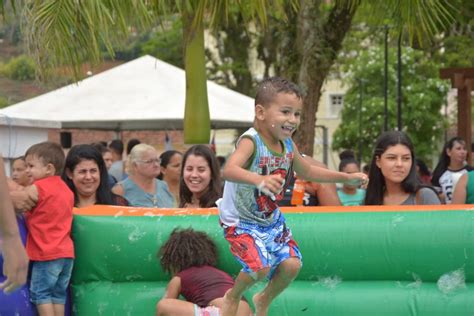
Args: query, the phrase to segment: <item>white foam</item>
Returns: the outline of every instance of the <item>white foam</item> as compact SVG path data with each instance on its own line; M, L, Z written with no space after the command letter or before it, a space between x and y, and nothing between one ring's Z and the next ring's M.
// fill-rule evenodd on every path
M438 289L445 294L447 294L457 290L460 289L466 288L465 279L465 275L464 270L465 269L461 268L460 269L449 272L445 274L440 277L437 283Z
M405 220L405 216L399 214L392 216L392 220L391 222L392 226L396 227L399 223L401 223Z
M330 276L326 277L318 276L318 282L327 288L332 289L336 288L336 286L342 282L342 278L336 275L334 276Z

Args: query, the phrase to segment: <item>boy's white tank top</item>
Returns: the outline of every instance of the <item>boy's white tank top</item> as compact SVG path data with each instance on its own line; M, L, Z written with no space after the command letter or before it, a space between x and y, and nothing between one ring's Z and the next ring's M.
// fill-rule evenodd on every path
M261 175L280 174L285 181L284 187L280 194L275 196L275 200L259 191L256 186L247 184L228 181L225 182L223 197L218 206L219 210L220 220L225 226L236 226L241 222L252 223L264 226L272 225L280 211L277 202L282 199L285 189L288 177L293 172L292 168L294 153L293 143L290 137L282 143L283 153L278 153L274 152L267 147L262 138L254 128L249 128L239 139L237 143L243 138L248 138L252 140L254 144L254 152L247 165L246 169Z

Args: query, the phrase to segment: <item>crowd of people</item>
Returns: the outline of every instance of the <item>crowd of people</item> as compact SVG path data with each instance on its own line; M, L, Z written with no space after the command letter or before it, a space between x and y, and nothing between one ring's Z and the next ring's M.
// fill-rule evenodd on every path
M1 182L2 215L11 209L10 203L25 216L29 233L25 251L32 262L30 292L40 314L63 315L66 291L74 261L74 246L70 237L73 207L82 208L97 204L159 208L218 208L222 227L232 253L244 268L235 280L216 268L216 247L204 233L191 230L175 230L160 251L161 265L172 277L164 298L157 304L157 315L179 314L191 315L200 310L211 313L217 308L225 315L250 315L250 306L243 298L244 292L257 281L267 278L272 280L264 290L253 298L257 313L265 315L272 300L288 286L300 270L302 256L281 211L279 206L291 206L294 192L303 188L303 197L297 206L414 205L433 205L443 203L474 203L474 172L466 163L466 145L461 138L455 137L446 143L432 177L424 163L416 159L414 147L408 135L401 131L383 132L376 141L367 174L360 171L360 164L350 150L341 153L339 171L330 170L321 163L300 153L292 140L292 136L298 126L302 109L302 96L298 87L285 79L274 77L263 81L258 87L255 102L255 125L238 139L235 150L227 159L220 158L206 145L194 145L184 153L174 150L159 153L154 147L134 139L127 144L126 156L123 160L124 145L119 139L106 144L83 144L72 146L66 156L58 144L47 142L34 145L21 157L13 161L9 184ZM203 299L186 285L207 274L206 281L222 284ZM8 291L25 280L10 277L8 283L1 285ZM11 221L2 221L2 230L15 232ZM11 254L11 247L4 254L24 263L24 256ZM177 242L186 243L188 252L179 255ZM181 292L190 303L175 302ZM8 184L9 195L2 189ZM339 189L335 183L343 183Z

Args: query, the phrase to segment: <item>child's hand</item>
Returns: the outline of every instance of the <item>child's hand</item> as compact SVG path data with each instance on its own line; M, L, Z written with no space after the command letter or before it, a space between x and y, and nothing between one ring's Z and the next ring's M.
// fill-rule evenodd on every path
M261 181L257 186L258 189L263 193L269 196L274 200L275 200L275 195L280 193L283 187L284 183L284 179L278 174L273 174L275 175L271 175L261 176L262 180Z
M351 173L353 174L348 174L348 179L346 182L347 184L352 185L358 185L365 186L367 185L369 180L366 174L362 173Z

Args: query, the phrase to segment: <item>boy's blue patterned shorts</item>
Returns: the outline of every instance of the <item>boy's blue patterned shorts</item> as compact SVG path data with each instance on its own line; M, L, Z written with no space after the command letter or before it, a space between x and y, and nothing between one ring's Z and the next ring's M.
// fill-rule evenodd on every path
M284 261L289 258L293 257L297 258L301 261L302 257L298 246L292 237L290 229L286 227L284 216L280 213L278 220L272 225L267 227L251 223L245 223L241 222L236 226L224 227L224 233L225 237L230 244L231 251L235 258L241 263L243 267L242 271L252 276L261 269L270 267L270 272L267 279L271 279L277 267Z

